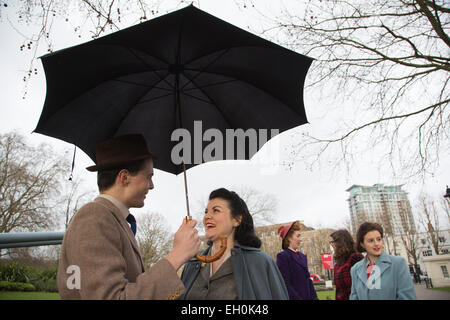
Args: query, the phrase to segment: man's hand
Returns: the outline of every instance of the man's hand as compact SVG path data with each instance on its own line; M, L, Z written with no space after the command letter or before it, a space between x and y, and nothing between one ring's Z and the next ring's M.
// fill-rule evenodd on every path
M166 259L171 263L173 267L177 270L185 263L196 254L197 254L201 243L197 230L194 228L198 221L194 220L187 221L186 219L183 219L183 222L177 231L174 236L173 248L171 252L167 255Z

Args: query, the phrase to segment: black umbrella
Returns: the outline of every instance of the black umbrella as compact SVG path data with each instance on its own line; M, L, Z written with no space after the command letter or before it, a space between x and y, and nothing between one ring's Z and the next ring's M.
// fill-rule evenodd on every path
M183 172L183 164L188 168L205 161L201 152L211 142L203 141L203 132L212 129L226 136L226 129L261 130L277 129L281 132L307 122L303 104L303 88L306 74L312 59L265 40L219 19L192 6L188 7L80 45L58 51L41 57L47 80L47 94L42 113L35 131L74 144L85 152L95 163L95 147L98 142L111 137L131 133L142 133L148 142L149 150L160 158L155 163L155 168L176 174ZM236 150L240 147L235 145L232 153L224 142L222 150L215 149L212 159L249 159L269 137L257 134L256 148L245 143L243 153ZM182 141L174 139L172 135L176 129L185 129L195 141L179 153L184 161L174 161L173 152Z

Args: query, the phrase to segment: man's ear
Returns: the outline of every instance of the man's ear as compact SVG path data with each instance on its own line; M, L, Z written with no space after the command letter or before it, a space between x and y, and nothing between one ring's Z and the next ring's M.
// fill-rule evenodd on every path
M129 178L130 174L128 170L124 169L123 169L121 170L120 170L117 176L118 181L122 186L128 185L129 181Z

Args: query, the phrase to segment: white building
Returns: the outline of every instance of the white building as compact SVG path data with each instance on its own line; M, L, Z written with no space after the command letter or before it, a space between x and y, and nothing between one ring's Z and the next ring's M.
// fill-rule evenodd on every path
M426 260L431 257L439 257L443 255L448 255L450 252L450 229L437 231L438 237L438 246L439 254L437 254L426 232L417 233L416 240L416 253L418 260L417 262L422 273L431 277L430 270L428 270ZM391 237L385 237L384 242L386 252L393 255L396 254L402 256L408 263L411 271L413 271L413 260L410 255L409 258L402 236L395 236L396 248L396 253L393 252L393 245ZM442 272L442 277L445 277L445 269ZM439 273L434 270L434 276ZM430 261L437 260L433 258L428 260Z
M450 278L449 274L450 268L450 254L446 254L442 255L438 255L430 257L425 257L424 260L425 266L427 270L428 275L432 281L433 287L446 287L450 286Z

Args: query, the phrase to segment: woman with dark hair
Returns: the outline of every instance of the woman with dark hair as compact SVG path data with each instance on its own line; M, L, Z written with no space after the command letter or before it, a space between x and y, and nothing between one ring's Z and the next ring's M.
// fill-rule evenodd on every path
M278 300L288 299L288 293L282 277L276 265L270 256L259 249L262 241L255 235L253 220L245 202L234 192L223 188L212 191L203 220L205 235L208 239L209 247L199 254L213 256L220 250L222 236L227 236L227 248L220 259L208 264L203 263L193 258L185 266L181 277L186 289L185 294L180 298L191 300L269 300L273 299Z
M413 300L417 299L413 283L410 274L409 269L404 258L397 256L388 255L383 250L383 230L380 224L376 223L366 222L361 224L357 232L357 250L361 252L367 251L366 257L354 265L351 269L352 284L350 300Z
M299 249L301 241L300 225L297 220L289 225L279 227L278 233L282 240L282 251L278 253L276 263L280 270L288 290L290 300L318 300L317 295L308 270L307 260L307 256L301 252Z
M334 232L329 236L333 239L330 241L332 248L333 246L334 253L333 257L335 262L334 267L334 281L336 288L336 295L335 293L336 300L349 300L351 289L352 281L350 273L350 270L353 265L364 258L363 255L355 250L355 243L350 233L345 228Z

